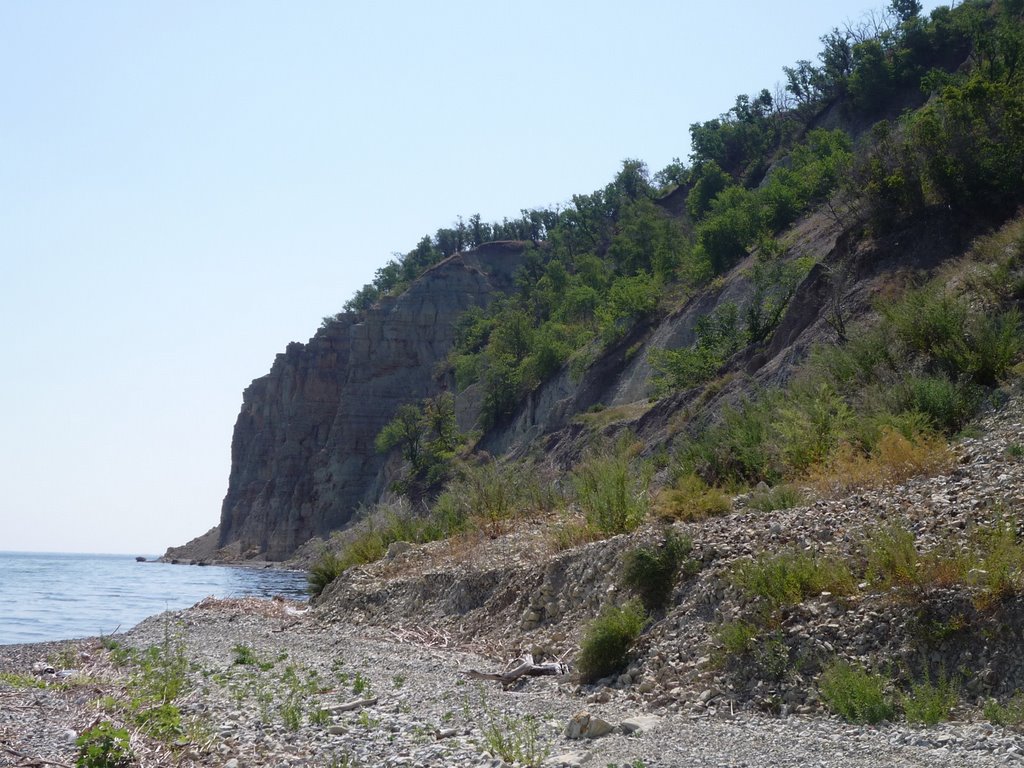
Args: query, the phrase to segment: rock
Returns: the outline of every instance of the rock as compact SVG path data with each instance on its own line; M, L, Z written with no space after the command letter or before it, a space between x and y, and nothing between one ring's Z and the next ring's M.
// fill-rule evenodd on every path
M344 735L348 732L348 728L343 725L337 724L332 724L327 729L328 734L333 735Z
M338 713L356 710L368 706L376 705L378 701L377 696L372 698L358 699L343 703L333 704L328 704L323 708L332 713Z
M621 729L625 734L643 733L652 729L659 723L661 718L653 715L638 715L625 719L620 724Z
M395 541L390 544L386 553L386 557L388 560L392 560L402 554L411 550L413 546L411 543L404 541Z
M453 347L456 321L470 306L484 306L514 287L513 275L523 262L525 244L516 242L492 243L452 256L421 275L399 296L384 298L362 314L344 313L326 322L307 343L292 342L276 358L268 374L253 381L245 391L232 438L232 466L216 535L205 542L206 550L170 548L164 558L211 557L220 548L233 557L254 554L273 560L286 558L315 535L343 527L361 503L373 503L394 478L387 456L376 451L373 440L402 404L415 402L439 393L435 369ZM463 421L475 420L475 412Z
M599 717L593 716L585 710L578 713L571 718L565 730L565 737L569 739L598 738L612 732L613 728L611 724Z
M239 768L239 760L236 758L231 758L225 762L223 768Z
M586 756L578 753L566 753L548 758L544 761L543 765L553 768L575 768L582 765Z

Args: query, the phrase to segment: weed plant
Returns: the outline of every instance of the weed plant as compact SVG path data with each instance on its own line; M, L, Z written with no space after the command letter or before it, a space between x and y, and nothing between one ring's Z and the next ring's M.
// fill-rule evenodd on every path
M509 714L497 715L487 707L482 706L486 721L482 725L483 745L490 753L499 757L506 763L531 768L540 768L549 755L550 749L541 743L539 721L532 715L517 717Z
M984 704L983 712L986 719L993 724L1018 728L1024 726L1024 692L1017 692L1004 704L994 699L989 700Z
M1 682L13 688L26 689L40 688L40 689L48 687L46 681L36 676L17 673L0 673L0 682Z
M909 692L902 697L901 703L908 722L932 726L951 718L951 711L959 702L959 688L955 681L943 674L934 682L929 679L913 684Z
M627 602L623 607L607 606L587 627L576 662L576 666L582 680L591 682L621 669L625 666L630 649L642 630L647 620L641 604L638 600Z
M913 533L903 526L895 523L878 530L865 541L866 577L881 589L899 588L905 592L921 592L935 587L966 585L976 589L975 606L982 609L1019 592L1024 580L1024 544L1018 541L1014 523L1007 520L997 520L990 525L978 526L969 533L967 546L951 551L938 549L924 554L917 549Z
M848 565L845 561L835 557L813 556L802 552L792 551L741 562L733 576L734 583L750 596L762 598L772 610L784 605L798 604L808 597L826 591L836 594L852 594L855 590L855 583Z
M829 665L822 673L819 680L819 686L823 697L833 712L849 722L874 724L886 720L891 720L894 714L894 708L885 694L886 681L882 676L872 673L843 661L836 661Z
M625 449L621 445L617 451L600 453L592 456L580 463L573 472L572 479L577 501L582 509L591 528L606 535L613 535L633 531L646 517L649 507L648 490L651 474L647 467L634 467Z
M127 768L135 758L130 747L128 732L107 721L100 721L82 732L75 741L77 752L75 763L76 768Z
M807 501L805 495L796 487L786 484L781 484L766 490L753 493L747 503L747 507L763 512L769 512L794 508L799 506Z

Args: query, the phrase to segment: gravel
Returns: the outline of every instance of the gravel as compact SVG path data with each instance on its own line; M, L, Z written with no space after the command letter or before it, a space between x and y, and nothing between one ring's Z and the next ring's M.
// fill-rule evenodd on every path
M862 728L823 718L794 717L776 718L747 712L728 719L659 712L644 730L626 736L618 726L624 719L643 714L622 691L608 689L586 701L579 687L556 678L530 678L510 690L466 680L466 670L495 670L497 660L441 644L440 635L425 642L404 641L325 621L281 601L207 601L187 611L156 616L116 639L126 647L183 649L189 661L188 686L178 700L185 722L196 721L193 745L173 751L156 747L136 729L131 741L143 765L164 765L173 759L183 765L236 766L502 766L484 734L489 728L509 740L526 737L532 717L548 765L715 766L998 766L1024 763L1024 739L986 723L947 723L924 730L893 724ZM118 668L96 639L69 643L0 647L0 671L30 676L33 663L78 657L82 680L58 670L44 689L0 682L0 765L31 765L33 759L72 764L76 751L71 737L101 718L124 724L126 715L115 707L103 711L95 700L124 690L132 667ZM583 709L617 727L613 733L594 740L569 741L563 734L571 717ZM285 720L289 705L299 710L300 723L293 730ZM241 645L256 664L236 664ZM311 723L312 712L329 712Z

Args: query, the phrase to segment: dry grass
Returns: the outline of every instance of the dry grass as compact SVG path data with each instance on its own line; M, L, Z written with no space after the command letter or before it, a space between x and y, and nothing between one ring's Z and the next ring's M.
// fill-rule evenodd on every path
M555 553L564 551L606 538L606 534L595 529L587 523L585 519L579 518L564 518L550 528L548 539L549 550Z
M578 423L582 424L592 430L598 432L613 424L634 421L648 412L654 404L645 400L618 406L601 408L576 415L573 420Z
M838 497L862 488L874 488L897 484L913 477L934 475L950 469L955 462L955 455L942 437L937 435L917 435L909 439L896 430L885 429L874 450L868 456L850 444L842 445L826 465L811 469L806 482L822 496Z

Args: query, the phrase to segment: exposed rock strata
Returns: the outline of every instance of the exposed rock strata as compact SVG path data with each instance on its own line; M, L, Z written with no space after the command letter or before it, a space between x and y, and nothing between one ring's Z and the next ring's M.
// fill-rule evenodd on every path
M306 344L292 343L275 361L269 373L253 382L245 391L232 442L232 465L227 494L223 503L217 544L219 557L284 559L305 541L343 526L360 504L374 502L390 482L384 458L374 450L374 438L399 405L435 395L445 384L435 379L435 370L452 346L455 319L471 306L485 305L512 286L512 276L522 261L523 243L496 243L447 259L426 272L400 296L384 300L363 315L345 314L326 324ZM169 550L167 557L208 556L212 554Z

